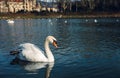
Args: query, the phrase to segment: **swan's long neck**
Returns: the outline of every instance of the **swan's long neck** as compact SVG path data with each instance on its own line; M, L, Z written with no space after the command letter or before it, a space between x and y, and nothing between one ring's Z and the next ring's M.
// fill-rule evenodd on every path
M48 62L54 62L54 57L50 49L49 44L49 42L46 38L45 45L45 49L46 55L48 58Z

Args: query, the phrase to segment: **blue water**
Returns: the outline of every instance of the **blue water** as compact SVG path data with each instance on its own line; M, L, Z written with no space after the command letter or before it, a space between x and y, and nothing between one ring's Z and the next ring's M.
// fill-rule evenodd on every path
M3 78L120 78L120 18L98 18L94 19L14 19L15 23L13 24L7 23L7 21L5 20L0 20L0 77ZM58 49L54 48L51 44L51 48L55 58L55 62L54 64L42 63L37 63L17 64L11 64L11 63L14 58L13 56L9 55L9 52L17 47L19 44L27 42L33 43L39 47L44 50L44 41L47 35L52 35L56 37L58 41L58 45L59 47Z

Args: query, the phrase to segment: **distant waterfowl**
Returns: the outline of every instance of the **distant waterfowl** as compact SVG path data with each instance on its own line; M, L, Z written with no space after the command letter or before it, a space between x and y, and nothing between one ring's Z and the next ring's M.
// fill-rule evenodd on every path
M12 20L8 19L7 22L10 23L14 23L14 20Z
M97 23L98 22L97 19L94 19L94 22Z
M45 50L46 54L44 54L44 52L36 46L34 44L30 43L28 43L20 44L17 51L11 51L10 54L13 55L17 55L17 57L21 60L33 62L54 62L54 57L50 49L49 44L50 43L52 43L54 47L55 45L56 49L58 47L57 44L57 40L52 36L48 36L45 41Z
M63 21L66 23L67 23L67 20Z
M87 22L88 22L88 19L84 20Z
M116 22L119 22L119 19L117 19Z

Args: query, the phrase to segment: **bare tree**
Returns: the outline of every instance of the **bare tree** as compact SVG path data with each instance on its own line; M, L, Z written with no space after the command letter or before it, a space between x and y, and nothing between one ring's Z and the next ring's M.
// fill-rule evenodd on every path
M89 8L91 10L93 10L95 7L95 0L88 0Z

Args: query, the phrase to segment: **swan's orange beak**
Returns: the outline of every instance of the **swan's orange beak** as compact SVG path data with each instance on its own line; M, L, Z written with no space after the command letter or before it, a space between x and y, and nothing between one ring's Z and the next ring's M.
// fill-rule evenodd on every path
M56 46L54 47L58 48L57 41L54 40L53 42L53 46Z

